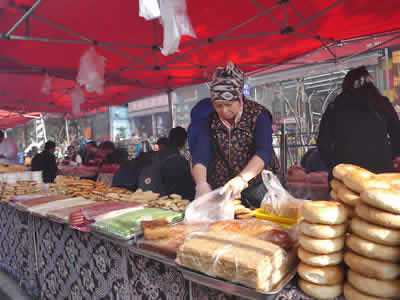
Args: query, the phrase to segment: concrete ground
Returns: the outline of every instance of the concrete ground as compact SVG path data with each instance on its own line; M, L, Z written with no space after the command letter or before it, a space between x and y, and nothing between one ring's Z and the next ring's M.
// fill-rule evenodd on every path
M23 288L19 286L18 282L10 275L6 272L0 269L0 300L31 300L35 299L27 295Z

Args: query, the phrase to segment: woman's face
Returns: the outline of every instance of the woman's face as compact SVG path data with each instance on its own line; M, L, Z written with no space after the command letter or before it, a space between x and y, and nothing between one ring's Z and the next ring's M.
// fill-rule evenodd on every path
M214 108L220 118L230 121L233 121L239 113L241 108L240 101L228 101L218 100L214 102Z

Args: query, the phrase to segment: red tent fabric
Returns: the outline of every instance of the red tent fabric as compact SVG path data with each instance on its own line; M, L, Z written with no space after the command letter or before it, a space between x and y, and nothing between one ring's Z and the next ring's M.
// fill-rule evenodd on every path
M117 104L167 91L176 88L205 82L209 80L215 67L225 65L230 59L247 72L268 66L275 67L289 60L323 47L324 55L312 55L310 59L336 59L341 55L334 49L340 41L368 35L400 30L400 2L391 0L280 0L239 0L225 1L193 0L187 1L188 10L197 38L182 38L180 52L167 57L163 56L158 49L162 47L163 31L158 21L147 21L138 15L138 0L85 0L77 1L63 0L38 2L30 0L14 0L15 4L3 10L0 15L0 94L0 108L12 111L29 112L35 111L65 113L71 112L70 91L74 85L80 58L91 45L95 45L97 52L106 57L106 86L104 95L87 94L82 110L89 110L99 106ZM43 95L40 90L46 73L54 78L50 96ZM14 30L10 30L32 5L34 9L32 14Z
M33 118L41 116L40 115L40 113L21 114L19 113L0 110L0 130L2 130L8 128L12 128L25 123L29 121Z

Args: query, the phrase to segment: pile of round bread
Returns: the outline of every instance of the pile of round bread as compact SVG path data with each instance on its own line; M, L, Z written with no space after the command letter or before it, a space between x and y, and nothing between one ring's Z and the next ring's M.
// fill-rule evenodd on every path
M377 175L357 166L341 164L335 167L333 171L334 179L331 184L333 192L331 196L349 206L349 210L355 212L349 224L348 232L345 243L346 249L344 256L344 260L349 269L347 273L347 281L344 286L344 296L350 300L366 299L394 299L400 296L400 193L399 185L400 181L400 174L385 174Z
M298 255L301 261L298 267L299 281L299 286L305 294L317 299L332 299L342 294L343 290L344 275L343 260L343 252L345 240L348 212L344 205L338 202L330 201L315 201L304 204L301 211L303 219L299 225L300 231Z

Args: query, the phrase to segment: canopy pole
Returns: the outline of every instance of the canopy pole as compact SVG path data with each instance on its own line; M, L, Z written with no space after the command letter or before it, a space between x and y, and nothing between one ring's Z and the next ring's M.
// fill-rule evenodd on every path
M170 121L171 127L172 128L176 127L175 126L175 124L173 116L173 111L172 94L172 89L168 89L167 93L168 97L168 100L169 112L171 123Z
M18 28L21 23L25 21L32 13L41 2L43 0L38 0L22 17L7 33L6 35L8 36L12 34L12 32L13 32Z
M390 81L389 64L389 56L388 49L387 47L384 49L385 57L386 71L385 69L386 77L386 82L385 87L386 85L387 95L386 95L390 100Z
M69 131L68 126L68 121L69 120L65 119L66 136L67 140L67 144L70 145Z

